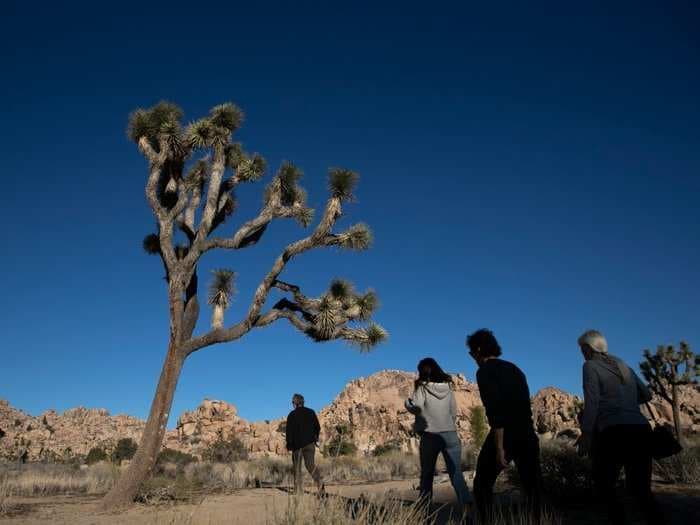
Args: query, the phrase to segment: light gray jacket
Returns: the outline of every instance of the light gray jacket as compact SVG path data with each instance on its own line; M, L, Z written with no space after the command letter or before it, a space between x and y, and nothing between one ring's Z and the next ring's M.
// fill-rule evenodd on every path
M596 430L601 431L611 426L618 425L644 424L648 421L640 412L639 405L650 400L652 396L647 388L632 369L627 366L622 360L614 356L609 356L614 361L610 363L599 357L588 360L583 365L584 410L581 428L583 432L592 433Z
M455 420L457 409L455 397L448 383L437 383L429 382L418 386L412 397L406 400L405 406L408 411L416 415L416 430L434 433L456 431Z

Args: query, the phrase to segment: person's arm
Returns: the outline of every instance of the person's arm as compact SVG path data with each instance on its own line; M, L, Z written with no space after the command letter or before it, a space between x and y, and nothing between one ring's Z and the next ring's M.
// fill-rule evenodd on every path
M652 395L646 384L643 383L634 371L632 371L637 385L637 390L638 398L637 403L642 404L650 402L652 399Z
M588 360L583 367L583 380L584 402L583 414L581 422L581 429L582 433L577 442L580 454L584 455L590 452L591 445L596 423L600 398L600 390L599 379L592 363Z
M450 414L454 422L455 419L456 421L457 412L456 395L455 397L454 392L450 391L449 396L450 394L450 404L449 406L450 410Z
M293 435L292 437L294 431L293 426L293 413L290 413L287 418L286 423L285 431L286 441L286 446L287 450L292 450L293 442Z
M425 392L423 387L419 386L414 392L413 396L405 401L405 408L410 412L416 415L420 414L425 405Z
M581 428L582 432L591 435L594 433L600 398L600 389L598 375L590 361L587 361L583 367L583 378L584 406L582 423Z
M494 431L495 440L496 444L497 462L500 467L505 468L509 465L505 455L504 442L503 436L504 436L504 428L495 428Z
M497 462L503 468L507 467L507 462L505 456L504 441L505 411L508 408L503 406L503 401L499 391L499 387L494 378L489 376L481 367L477 372L477 382L489 425L494 433L496 446Z

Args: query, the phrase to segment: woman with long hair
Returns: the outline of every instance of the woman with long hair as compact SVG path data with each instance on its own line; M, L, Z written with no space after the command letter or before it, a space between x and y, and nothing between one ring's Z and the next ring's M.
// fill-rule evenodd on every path
M588 330L579 337L578 343L585 360L583 367L584 408L581 423L582 434L578 442L580 453L592 455L594 485L599 495L607 506L610 519L616 525L625 523L624 509L616 496L616 487L620 470L624 466L626 484L637 500L648 524L663 524L662 516L657 507L651 489L652 460L651 451L652 430L648 421L641 413L639 405L651 400L651 394L632 369L619 358L609 354L607 342L604 336L596 330Z
M461 471L461 443L456 430L455 419L457 410L455 397L452 390L453 384L452 376L444 372L433 358L424 358L418 364L418 377L414 384L415 389L412 397L406 400L405 405L408 411L416 415L416 429L420 436L420 464L421 468L420 485L420 495L422 500L428 503L432 500L432 489L436 463L439 454L443 455L451 481L459 502L467 513L471 510L472 498Z

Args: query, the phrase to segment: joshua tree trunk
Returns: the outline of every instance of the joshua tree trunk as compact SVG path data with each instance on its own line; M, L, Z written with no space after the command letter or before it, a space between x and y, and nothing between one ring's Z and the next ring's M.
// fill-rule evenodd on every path
M126 506L132 503L142 483L151 473L155 465L163 440L174 395L184 360L173 338L171 338L166 357L152 404L149 416L136 453L125 472L121 474L115 485L101 502L103 509L114 509Z
M685 447L684 438L682 434L680 411L679 405L678 394L678 386L674 384L671 387L672 406L674 425L677 438L681 446Z

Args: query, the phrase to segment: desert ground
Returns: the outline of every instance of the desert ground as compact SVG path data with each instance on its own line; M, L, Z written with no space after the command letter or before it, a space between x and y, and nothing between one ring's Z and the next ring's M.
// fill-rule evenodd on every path
M9 512L0 519L3 523L21 525L47 523L84 525L147 524L241 524L249 525L305 523L341 523L351 520L353 510L374 501L378 507L409 508L417 497L417 478L379 482L356 482L327 485L328 498L320 502L311 488L300 499L290 494L289 486L282 485L271 487L219 491L211 493L193 492L185 503L137 504L125 511L117 514L100 513L98 509L100 496L65 495L42 497L22 497L12 498ZM684 486L656 483L654 488L670 525L682 525L695 523L700 512L700 485ZM434 503L431 509L431 516L435 524L453 523L453 517L459 514L452 489L446 477L442 475L436 478ZM595 506L581 504L556 509L550 523L581 525L606 523ZM502 482L497 489L497 500L503 509L518 501L518 491ZM641 523L634 515L633 506L628 502L632 523ZM377 519L376 523L393 523ZM503 523L521 523L515 520ZM318 517L321 512L326 515L322 518Z

